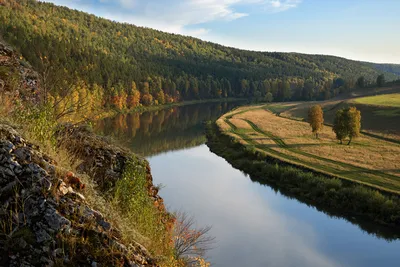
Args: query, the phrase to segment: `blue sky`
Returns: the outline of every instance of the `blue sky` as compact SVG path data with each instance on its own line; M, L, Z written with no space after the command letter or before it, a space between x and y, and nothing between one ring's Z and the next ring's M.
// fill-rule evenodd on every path
M157 29L169 32L193 36L225 45L251 50L266 51L297 52L316 54L330 54L358 60L387 63L400 63L400 0L47 0L47 1L95 14L99 16L114 20Z

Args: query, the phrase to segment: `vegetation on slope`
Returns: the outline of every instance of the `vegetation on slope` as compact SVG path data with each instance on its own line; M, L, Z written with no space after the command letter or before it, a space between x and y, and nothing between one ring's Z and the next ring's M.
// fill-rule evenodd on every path
M114 107L118 109L131 109L139 105L155 105L185 100L236 97L263 98L270 92L275 100L298 100L327 99L355 87L358 76L364 76L364 83L375 83L377 76L384 72L387 80L397 79L400 77L392 73L378 70L374 65L330 56L307 55L292 53L274 53L246 51L222 46L192 38L110 21L70 9L32 0L0 0L0 31L4 38L21 52L24 57L41 73L49 74L59 78L41 82L52 84L50 100L54 102L65 97L67 92L75 92L69 102L78 102L80 106L97 105ZM73 90L60 90L66 84L73 84ZM65 81L59 81L61 76Z

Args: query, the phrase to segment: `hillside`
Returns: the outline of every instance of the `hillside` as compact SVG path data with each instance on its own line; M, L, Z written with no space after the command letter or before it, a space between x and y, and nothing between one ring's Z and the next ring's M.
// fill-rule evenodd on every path
M398 65L384 65L353 61L338 57L292 53L260 52L248 51L227 47L193 38L111 21L74 10L32 0L0 0L0 33L6 41L12 45L41 73L50 72L51 76L63 77L63 84L76 84L77 95L92 95L95 102L120 109L133 108L139 105L153 105L186 100L231 97L263 98L270 91L275 100L321 100L333 97L344 91L354 88L356 79L363 75L368 83L374 83L378 75L384 73L387 81L399 79ZM54 85L50 91L54 98L62 97L65 92Z
M163 200L158 194L159 188L153 185L149 163L144 159L123 148L116 146L108 139L95 135L83 120L86 115L82 110L78 115L82 119L71 124L65 124L58 120L53 108L45 103L43 84L39 82L37 72L10 47L0 41L0 246L0 266L176 266L188 260L191 255L176 256L175 243L171 240L180 240L175 231L180 220L164 207ZM197 231L189 230L195 235Z
M379 70L385 72L389 72L398 75L400 75L400 65L398 64L373 64L374 67Z

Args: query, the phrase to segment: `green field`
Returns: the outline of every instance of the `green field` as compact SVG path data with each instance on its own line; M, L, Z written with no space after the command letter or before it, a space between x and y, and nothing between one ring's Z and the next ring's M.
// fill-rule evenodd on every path
M395 107L400 108L400 94L388 94L387 95L383 95L364 97L353 100L356 103L368 105L382 106L389 107Z

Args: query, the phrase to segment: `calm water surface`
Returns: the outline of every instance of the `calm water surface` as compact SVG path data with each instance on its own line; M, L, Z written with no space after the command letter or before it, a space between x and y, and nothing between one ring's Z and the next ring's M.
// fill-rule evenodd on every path
M391 233L372 225L367 227L352 223L342 218L334 218L294 199L287 198L269 187L252 182L249 177L233 167L222 158L212 153L205 144L203 121L215 119L235 106L235 103L214 103L180 107L156 112L149 112L139 115L123 115L99 122L96 126L97 131L113 137L136 152L146 156L150 162L155 183L161 183L166 186L160 193L171 210L184 210L194 215L199 225L212 225L212 234L217 240L215 247L208 255L214 266L367 266L400 266L400 240L395 238L395 233Z

